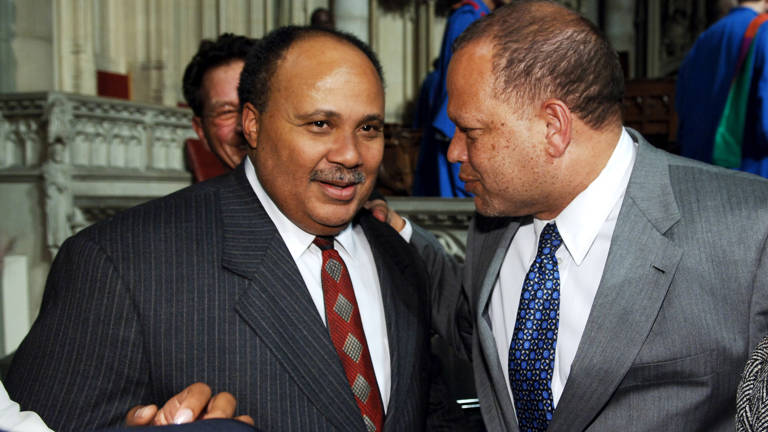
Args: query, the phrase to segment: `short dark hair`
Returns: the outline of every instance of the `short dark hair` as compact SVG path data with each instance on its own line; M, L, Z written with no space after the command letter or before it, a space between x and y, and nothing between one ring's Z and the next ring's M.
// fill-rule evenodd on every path
M183 77L183 93L188 105L198 117L202 116L204 108L201 90L203 78L206 72L211 69L231 62L235 60L246 60L248 53L255 43L254 39L229 33L223 33L215 40L205 39L201 40L198 50L186 67Z
M621 121L621 106L624 90L623 72L616 52L598 28L579 13L550 1L540 0L522 0L497 8L494 12L470 25L454 43L454 53L473 41L486 39L494 44L494 60L493 69L500 95L512 101L541 101L551 97L563 100L572 112L593 128L600 128L611 121Z
M286 26L274 30L266 35L253 47L248 56L239 83L238 92L241 108L249 102L260 112L265 112L267 105L271 80L275 74L280 61L291 46L301 40L317 36L328 36L352 45L364 53L374 67L380 79L383 87L384 83L382 68L375 54L366 44L353 35L333 29L305 26Z
M334 16L329 9L320 7L315 9L312 13L310 17L310 25L316 27L335 28L335 23Z

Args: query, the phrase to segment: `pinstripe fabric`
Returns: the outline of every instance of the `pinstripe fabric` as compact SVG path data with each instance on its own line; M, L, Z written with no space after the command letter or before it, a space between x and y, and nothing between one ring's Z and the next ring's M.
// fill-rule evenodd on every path
M231 391L238 400L238 412L252 415L258 428L268 431L297 431L366 430L332 343L288 251L249 187L241 166L234 174L197 185L118 215L111 220L85 230L65 243L51 268L40 316L15 356L6 385L11 395L26 409L36 410L55 430L85 430L119 423L133 404L162 403L195 380L208 383L215 391ZM393 230L374 221L367 212L359 216L379 268L392 360L392 394L384 429L392 431L422 430L426 413L428 382L428 309L418 287L426 285L426 276L417 258Z
M548 429L552 432L593 431L733 431L738 380L749 355L768 329L768 182L757 177L718 168L680 158L653 148L636 131L629 131L640 147L614 232L606 265L569 377ZM475 379L485 425L492 431L519 431L486 309L505 252L519 225L515 219L476 218L470 229L462 285L442 290L463 292L470 316L475 326L471 346ZM457 334L448 324L442 332Z

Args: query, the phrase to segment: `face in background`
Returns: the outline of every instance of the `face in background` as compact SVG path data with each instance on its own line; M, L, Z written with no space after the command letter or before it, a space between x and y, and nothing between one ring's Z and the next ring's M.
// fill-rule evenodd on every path
M365 201L373 188L383 153L384 90L375 68L364 54L351 44L326 35L317 35L297 41L287 51L270 83L268 99L264 112L259 112L248 102L243 109L243 129L251 148L248 152L263 187L285 215L303 230L316 235L335 235L349 223Z
M243 60L234 60L228 63L211 68L204 74L201 86L201 93L203 101L203 117L193 117L193 126L199 138L208 144L209 148L227 165L231 168L236 167L245 155L247 147L242 134L239 111L239 101L237 91L240 74L244 65Z
M475 205L479 213L490 216L517 216L537 214L545 209L552 181L548 176L546 149L546 123L537 114L537 110L529 104L511 102L500 97L493 70L493 43L487 40L477 40L463 47L452 57L447 74L448 114L457 127L447 153L449 161L461 163L459 175L467 190L475 195Z

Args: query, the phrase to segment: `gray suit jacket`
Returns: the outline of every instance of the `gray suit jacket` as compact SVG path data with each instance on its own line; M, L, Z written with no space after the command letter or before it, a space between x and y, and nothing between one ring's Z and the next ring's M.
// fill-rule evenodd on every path
M768 183L763 179L694 162L653 148L636 132L630 131L640 147L615 230L605 269L566 385L550 426L550 431L653 431L734 430L735 396L740 374L751 350L768 331L768 256L765 249L768 236ZM500 364L487 310L505 253L519 225L519 219L475 217L470 227L462 287L452 286L451 281L462 280L461 269L447 264L420 230L413 239L444 286L433 288L432 297L436 304L433 319L438 329L471 357L484 420L490 431L518 431L516 417L505 383L507 376L505 365Z
M238 400L238 412L251 415L261 431L366 431L333 344L289 252L249 185L241 165L233 174L202 183L115 216L112 220L89 228L65 242L51 269L39 317L16 354L6 384L10 395L26 410L36 410L54 430L86 430L120 423L127 410L137 404L162 403L194 381L207 382L215 392L230 391ZM384 304L391 355L391 393L384 429L390 431L423 430L428 397L429 311L421 289L428 277L417 255L394 230L362 212L358 219L370 243L377 266Z

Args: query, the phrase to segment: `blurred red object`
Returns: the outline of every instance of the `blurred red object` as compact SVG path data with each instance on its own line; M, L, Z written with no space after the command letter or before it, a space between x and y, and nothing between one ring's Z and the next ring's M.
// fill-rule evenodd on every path
M190 138L185 141L185 149L188 167L192 171L195 181L199 182L228 173L232 170L226 165L209 149L207 145L200 140Z
M121 74L113 72L98 70L97 73L97 95L102 96L130 100L131 98L131 93L130 76L126 74Z

